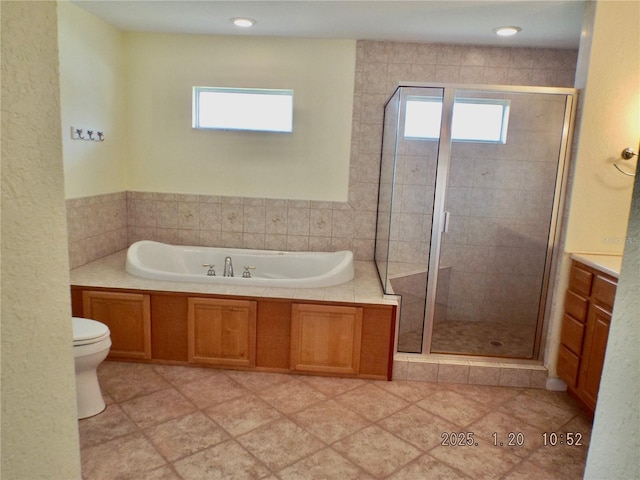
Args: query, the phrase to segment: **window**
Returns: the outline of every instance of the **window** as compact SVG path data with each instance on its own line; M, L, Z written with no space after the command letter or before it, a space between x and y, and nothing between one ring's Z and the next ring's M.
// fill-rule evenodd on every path
M196 129L213 129L279 132L292 132L293 126L293 90L271 89L249 89L231 88L193 87L193 110L192 127Z
M507 129L509 114L509 100L495 99L479 99L455 98L453 110L452 135L452 141L494 143L506 143ZM429 97L409 96L406 103L404 134L406 138L439 140L442 112L442 99L438 97Z

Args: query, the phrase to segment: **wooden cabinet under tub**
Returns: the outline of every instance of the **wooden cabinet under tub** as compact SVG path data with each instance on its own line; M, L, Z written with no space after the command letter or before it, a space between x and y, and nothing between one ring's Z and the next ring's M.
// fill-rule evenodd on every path
M78 312L74 309L73 315L93 319L106 324L109 328L112 345L109 354L109 358L151 359L151 337L150 298L149 294L99 291L83 291L82 296L82 311Z
M362 326L362 308L327 305L309 305L296 303L292 305L291 330L291 369L298 371L315 373L358 374L360 365Z
M592 413L595 409L603 366L617 283L617 279L585 264L574 260L571 266L569 284L565 299L565 305L557 367L558 374L567 384L569 391L581 401Z
M396 305L282 299L278 298L229 296L172 292L72 286L71 291L73 315L97 319L109 325L116 337L136 344L138 349L112 351L111 358L152 363L194 365L236 369L379 379L391 379ZM116 328L120 319L117 314L123 299L137 301L141 306L135 315L125 315L129 324L131 317L139 318L134 323L143 327L133 330L135 340L129 339L129 334ZM101 311L110 311L110 316L100 314L96 308L99 302ZM144 327L147 316L144 308L148 308L148 328ZM93 299L88 304L82 300L86 297Z
M220 366L231 366L254 367L256 358L256 301L207 298L188 298L188 362L193 363L202 363Z

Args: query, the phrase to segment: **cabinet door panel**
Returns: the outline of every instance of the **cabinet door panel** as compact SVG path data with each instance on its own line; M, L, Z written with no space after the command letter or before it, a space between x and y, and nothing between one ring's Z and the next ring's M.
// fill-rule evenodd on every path
M595 305L591 305L589 309L587 328L577 387L579 392L583 398L591 408L595 408L603 366L611 317L609 313L600 308Z
M102 322L109 327L112 344L108 357L117 358L146 359L151 358L151 335L150 300L148 295L144 294L92 291L83 291L83 316Z
M202 363L222 365L251 367L255 366L256 351L256 302L241 300L229 300L202 298L189 298L188 307L188 361L194 363Z
M355 374L359 372L362 329L362 308L318 305L292 304L291 335L291 368L298 371Z

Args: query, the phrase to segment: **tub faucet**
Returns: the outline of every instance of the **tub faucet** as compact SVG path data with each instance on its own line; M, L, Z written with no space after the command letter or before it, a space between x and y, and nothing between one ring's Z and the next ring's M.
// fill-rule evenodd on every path
M234 277L233 268L231 257L227 256L225 259L224 270L224 276L227 277Z

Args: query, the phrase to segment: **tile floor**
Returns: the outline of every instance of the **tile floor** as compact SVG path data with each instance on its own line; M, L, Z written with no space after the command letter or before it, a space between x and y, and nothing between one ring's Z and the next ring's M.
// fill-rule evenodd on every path
M129 479L143 480L288 479L411 479L582 479L592 422L566 394L534 389L398 381L388 382L112 362L103 362L98 373L108 407L102 414L79 422L83 479L88 480ZM583 446L543 446L542 432L581 433ZM473 446L442 446L443 434L473 432ZM523 445L507 446L512 431L514 443L524 440Z

